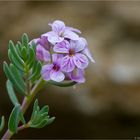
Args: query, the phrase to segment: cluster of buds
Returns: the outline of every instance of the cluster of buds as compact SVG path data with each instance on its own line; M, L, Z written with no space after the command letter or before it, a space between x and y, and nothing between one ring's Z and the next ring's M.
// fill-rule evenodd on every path
M41 35L40 38L35 39L30 42L32 43L33 41L36 45L36 58L41 61L42 61L43 65L41 72L41 74L44 80L49 81L51 80L57 82L61 82L65 80L74 81L78 83L82 83L85 82L85 75L84 77L85 70L88 66L89 62L89 60L93 62L95 61L92 57L88 48L88 45L86 39L82 37L80 37L81 31L77 29L71 27L65 26L65 22L58 20L57 20L50 24L48 24L50 25L52 30L48 32Z

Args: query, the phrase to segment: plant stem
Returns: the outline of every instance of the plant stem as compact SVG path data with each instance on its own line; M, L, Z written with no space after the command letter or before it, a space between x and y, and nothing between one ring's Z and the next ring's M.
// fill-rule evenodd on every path
M11 138L13 134L13 132L12 134L9 130L9 128L5 133L2 138L2 140L7 140Z
M42 88L45 83L45 82L41 77L32 89L29 95L27 95L29 96L24 98L21 106L21 110L23 113L24 114L28 108L30 104L36 95L38 91ZM11 133L8 129L2 138L2 140L6 140L11 138L14 134L15 133ZM24 125L22 127L18 127L19 130L22 130L22 128ZM26 128L28 127L23 127Z
M5 140L10 139L10 137L12 137L14 133L13 133L8 130L7 130L2 139L3 140L7 139ZM29 125L27 124L25 125L23 125L17 128L17 132L18 132L24 129L29 127Z
M23 113L24 114L28 108L33 99L36 95L38 91L42 88L45 83L45 81L41 78L36 84L31 91L29 96L24 98L24 99L22 103L21 109Z

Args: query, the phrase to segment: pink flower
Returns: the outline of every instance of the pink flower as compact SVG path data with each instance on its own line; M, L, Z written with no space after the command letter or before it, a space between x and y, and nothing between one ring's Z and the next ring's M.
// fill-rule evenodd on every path
M55 20L52 24L48 24L51 26L52 29L53 30L44 34L39 38L35 39L29 43L32 47L32 43L33 41L36 45L36 58L44 63L42 63L43 66L41 72L42 78L47 81L52 80L58 82L62 82L63 80L67 80L74 81L78 83L83 83L85 82L84 71L87 67L89 63L89 60L94 63L95 61L92 56L88 48L88 45L86 39L82 37L78 37L81 32L77 29L71 27L65 26L64 22L59 20Z
M61 68L60 62L61 62L62 55L57 54L53 54L52 57L52 62L53 60L52 64L48 64L43 66L42 69L41 73L44 80L48 81L51 80L58 82L60 82L64 80L65 79L65 75L62 73Z
M85 43L82 38L78 38L80 39L76 41L69 40L71 41L69 42L66 40L65 40L61 42L56 44L53 49L54 51L55 52L65 54L65 55L62 59L62 64L61 62L62 70L66 72L70 72L74 70L75 66L76 67L80 69L85 69L88 65L89 62L88 61L87 56L82 53L81 52L86 48Z
M65 38L73 40L78 40L79 38L79 36L74 32L81 33L79 30L71 27L66 27L63 21L57 20L55 21L51 24L48 24L52 27L52 31L46 33L41 36L44 36L48 37L48 41L52 43L53 44L60 42L62 42Z

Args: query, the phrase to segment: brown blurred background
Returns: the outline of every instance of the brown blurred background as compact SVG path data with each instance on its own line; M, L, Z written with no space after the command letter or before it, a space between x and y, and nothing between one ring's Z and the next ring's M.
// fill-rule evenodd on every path
M72 26L81 30L83 35L87 40L91 51L97 63L90 65L86 72L86 83L75 87L63 88L52 86L46 86L46 89L40 92L38 96L41 105L49 104L51 116L56 116L55 122L51 125L42 129L27 129L17 134L14 138L92 138L132 138L140 136L140 1L122 1L124 2L102 1L98 2L92 1L87 2L83 1L72 2L72 1L43 2L36 1L8 2L0 2L0 86L0 115L5 115L7 119L13 106L8 97L5 86L6 78L2 70L2 64L4 60L7 60L7 44L10 39L16 42L16 41L20 39L22 34L25 32L29 35L30 39L36 38L45 32L50 30L48 23L58 19L63 20L67 25ZM32 108L31 106L26 114L28 119Z

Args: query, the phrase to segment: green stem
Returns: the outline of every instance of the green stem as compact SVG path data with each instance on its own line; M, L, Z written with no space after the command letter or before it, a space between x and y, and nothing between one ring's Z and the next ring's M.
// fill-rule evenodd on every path
M23 113L24 114L28 108L30 104L36 95L38 91L42 88L45 83L45 81L41 78L35 85L28 96L29 97L25 97L22 103L21 108L21 109ZM15 133L11 133L8 129L2 138L2 140L7 140L11 138L14 134ZM21 128L20 130L22 130Z
M21 109L23 113L24 114L28 108L33 99L36 95L38 91L42 88L45 83L45 81L41 78L33 88L31 91L29 96L24 98L21 108Z

